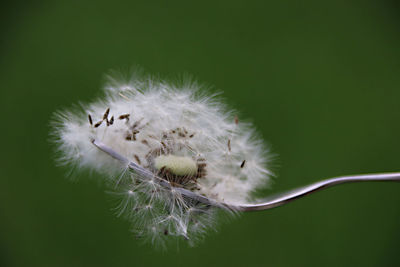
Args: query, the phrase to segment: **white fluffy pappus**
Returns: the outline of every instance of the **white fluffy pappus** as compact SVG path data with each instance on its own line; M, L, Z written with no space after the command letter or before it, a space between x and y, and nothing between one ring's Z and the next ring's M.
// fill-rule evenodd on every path
M215 97L202 94L200 86L192 82L183 83L179 85L148 77L141 78L134 74L131 79L126 80L110 77L104 89L104 98L78 109L57 112L54 121L53 133L59 153L59 161L67 165L94 170L107 176L116 196L120 199L119 214L124 214L133 223L134 233L156 244L163 244L164 240L179 236L192 244L204 234L208 228L212 228L219 208L182 195L179 189L183 188L219 203L238 204L252 201L252 192L266 185L271 174L267 167L269 157L267 149L262 140L257 138L251 124L242 122L219 101ZM94 145L93 140L101 142L145 172L130 168L127 162L118 161Z

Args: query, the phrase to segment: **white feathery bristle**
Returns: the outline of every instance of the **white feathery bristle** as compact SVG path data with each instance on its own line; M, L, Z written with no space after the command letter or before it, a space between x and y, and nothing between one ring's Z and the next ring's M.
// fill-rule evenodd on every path
M195 83L172 84L149 77L143 78L134 75L128 81L111 77L104 90L104 98L75 110L57 112L53 131L60 156L58 160L64 164L98 171L108 177L116 196L120 199L119 214L123 214L133 222L133 228L137 235L156 244L172 237L182 237L192 244L202 236L213 224L217 208L184 198L174 187L180 187L195 192L215 201L231 204L240 204L250 201L253 191L267 184L271 173L266 167L268 162L268 151L262 140L257 138L251 124L241 122L214 96L206 96L200 92L201 88ZM156 179L141 176L93 145L92 140L98 140L129 160L154 173L154 177L171 182L172 188L163 187Z

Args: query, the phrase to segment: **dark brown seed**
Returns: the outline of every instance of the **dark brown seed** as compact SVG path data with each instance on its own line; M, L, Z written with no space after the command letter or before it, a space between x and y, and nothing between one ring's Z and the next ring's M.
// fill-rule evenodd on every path
M95 128L99 127L102 123L104 121L101 121L97 122L94 126Z
M191 138L195 135L193 134L192 134L188 137Z
M164 235L168 235L168 230L166 228L164 231Z
M166 144L163 142L161 142L162 146L165 148L166 148Z
M184 136L186 135L181 132L180 131L178 135L181 137L186 137Z
M132 128L133 129L137 127L140 123L142 119L137 121L132 125L131 129Z
M89 113L88 118L90 125L93 125L93 123L91 115Z
M128 141L132 140L132 135L130 135L128 134L125 138L125 140L130 140Z
M229 152L230 150L231 152L231 140L229 139L227 144Z
M134 135L140 132L139 130L133 130L132 132Z
M109 122L110 125L112 125L114 121L114 116L112 116Z
M149 146L149 145L147 141L148 140L143 140L140 142L148 146Z
M149 135L147 136L153 139L157 139L156 140L158 139L153 135Z
M134 157L138 164L140 165L141 163L139 156L135 154Z
M166 169L166 167L165 166L161 167L162 168L158 171L157 175L163 175L165 173Z
M103 120L104 120L108 119L108 115L109 115L110 108L107 108L107 109L103 116Z
M201 171L197 172L197 177L200 178L204 177L206 174L206 172L204 171Z
M246 160L243 160L240 166L240 168L243 168L245 166Z
M122 114L124 115L120 115L119 118L121 120L125 119L129 120L129 118L130 114Z

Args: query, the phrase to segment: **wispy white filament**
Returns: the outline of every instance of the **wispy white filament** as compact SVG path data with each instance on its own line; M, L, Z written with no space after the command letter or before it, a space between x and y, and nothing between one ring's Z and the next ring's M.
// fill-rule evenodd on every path
M268 159L267 150L262 141L255 136L252 125L237 119L234 112L229 110L213 96L204 95L197 83L187 82L177 85L154 79L150 77L140 78L136 74L129 80L111 78L105 88L103 98L79 109L59 111L56 116L54 132L62 163L90 169L105 174L120 200L119 213L124 214L132 221L136 234L153 242L171 237L182 237L192 243L213 225L216 208L194 200L186 198L176 189L183 188L197 193L215 201L236 204L248 202L253 192L268 182L270 172L266 167ZM92 140L98 140L114 150L119 154L153 174L153 178L130 170L127 165L116 160L93 145ZM159 184L160 179L169 182L173 187L167 188Z

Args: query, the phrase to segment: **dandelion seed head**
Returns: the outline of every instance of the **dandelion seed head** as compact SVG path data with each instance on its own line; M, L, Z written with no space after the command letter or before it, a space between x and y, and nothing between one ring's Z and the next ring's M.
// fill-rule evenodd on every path
M179 85L169 83L149 77L141 78L135 74L132 79L126 80L114 76L110 78L104 90L104 97L95 102L76 109L57 112L54 126L54 133L60 155L59 162L93 170L106 175L112 188L124 192L121 196L120 214L124 213L132 222L135 233L153 243L169 237L180 237L192 243L205 233L214 223L216 208L186 198L175 188L184 188L219 202L239 204L250 200L253 192L268 182L271 173L267 168L268 158L267 149L262 140L258 139L251 124L242 122L215 97L202 94L200 86L195 83L186 82ZM100 141L153 175L149 177L128 169L128 165L114 159L93 145L92 140ZM160 179L169 183L170 188L160 185Z

